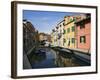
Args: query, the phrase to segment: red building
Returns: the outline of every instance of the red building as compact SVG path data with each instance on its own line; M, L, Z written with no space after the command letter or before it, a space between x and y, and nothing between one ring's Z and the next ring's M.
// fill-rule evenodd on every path
M76 44L78 49L90 50L91 44L91 18L90 14L86 14L86 18L84 18L78 21L76 21L76 31L77 29L76 34L77 44Z

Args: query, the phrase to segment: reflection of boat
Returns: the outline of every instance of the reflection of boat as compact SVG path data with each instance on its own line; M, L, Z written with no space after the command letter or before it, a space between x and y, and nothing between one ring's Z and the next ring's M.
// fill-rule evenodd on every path
M41 52L39 53L45 53L47 52L43 49L38 50Z
M45 54L47 52L43 49L38 49L40 50L36 50L35 53L36 54Z

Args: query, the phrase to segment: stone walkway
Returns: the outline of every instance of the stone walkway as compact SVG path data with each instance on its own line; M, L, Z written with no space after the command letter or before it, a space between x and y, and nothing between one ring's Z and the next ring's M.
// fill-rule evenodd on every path
M91 53L90 50L81 49L75 48L68 48L70 49L83 52L87 53Z

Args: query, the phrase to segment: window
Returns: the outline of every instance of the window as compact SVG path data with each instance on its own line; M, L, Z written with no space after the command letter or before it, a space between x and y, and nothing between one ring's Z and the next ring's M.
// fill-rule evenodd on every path
M86 41L86 37L84 36L80 36L80 43L85 43Z
M65 26L64 22L63 25L64 26Z
M70 32L70 28L68 28L67 31L68 34Z
M63 43L66 43L66 39L63 39Z
M85 26L84 22L81 22L80 25L80 29L85 28Z
M72 43L75 43L75 38L72 38Z
M76 31L75 30L75 26L72 26L72 32Z
M64 34L66 34L66 30L64 28L63 31L64 29Z
M70 40L69 38L68 45L69 47L70 45Z
M74 19L70 18L70 22L74 21L72 20Z
M73 20L74 21L76 21L75 17Z

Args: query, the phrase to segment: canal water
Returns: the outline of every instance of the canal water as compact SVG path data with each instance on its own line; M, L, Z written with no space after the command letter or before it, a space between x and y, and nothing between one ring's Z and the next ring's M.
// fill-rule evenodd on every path
M40 53L42 52L37 53L33 53L30 60L31 65L33 69L40 68L49 68L64 67L68 67L81 66L85 66L88 64L83 63L79 60L76 59L73 54L68 55L70 54L69 53L59 52L49 48L42 48L41 50L45 52Z

